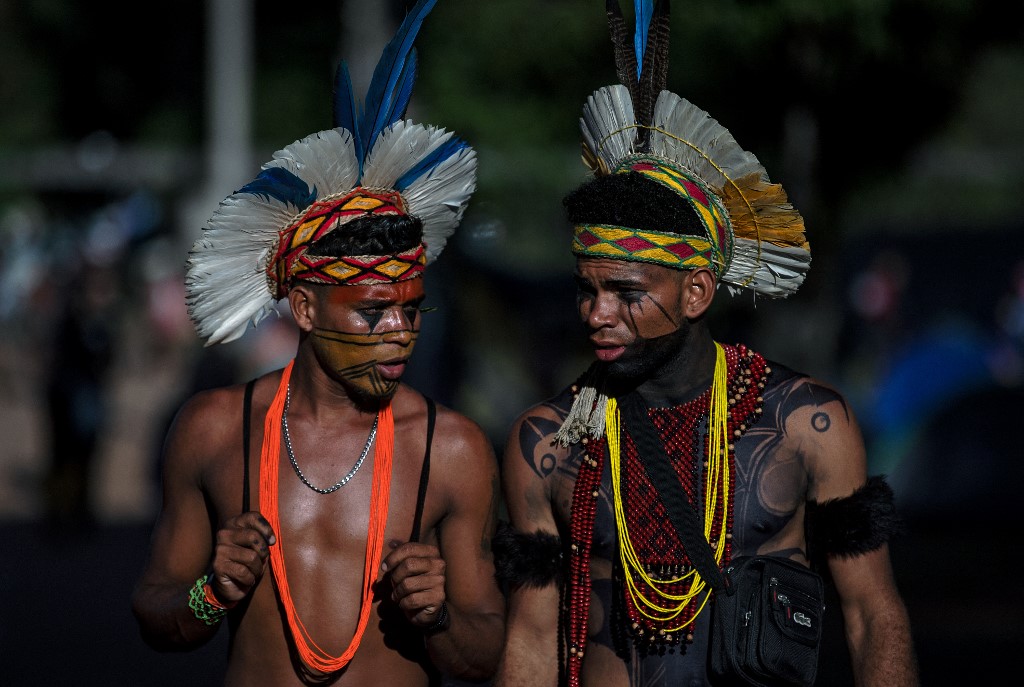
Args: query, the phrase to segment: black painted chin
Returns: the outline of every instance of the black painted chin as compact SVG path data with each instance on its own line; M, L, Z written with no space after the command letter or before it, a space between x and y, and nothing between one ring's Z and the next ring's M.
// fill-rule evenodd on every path
M639 339L629 346L623 356L608 365L607 370L609 382L620 387L635 387L667 370L683 351L689 334L689 328L685 326L665 335L648 339Z
M400 384L400 380L385 380L376 386L376 391L372 392L361 386L354 385L350 383L346 383L347 390L351 398L358 406L373 409L390 400L396 394Z

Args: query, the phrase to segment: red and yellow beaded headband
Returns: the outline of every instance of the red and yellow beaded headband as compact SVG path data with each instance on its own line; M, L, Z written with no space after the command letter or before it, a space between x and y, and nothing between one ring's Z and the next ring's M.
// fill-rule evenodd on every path
M731 260L733 237L727 214L716 195L707 190L703 184L667 162L651 156L641 155L629 158L615 169L614 173L635 172L653 180L671 190L689 203L707 231L707 237L668 232L639 230L616 225L598 224L583 224L575 226L572 248L574 255L653 263L677 269L709 268L719 277Z
M398 192L387 190L374 190L358 187L338 197L327 198L314 202L281 232L276 254L267 267L267 276L276 299L283 298L294 281L307 281L315 283L341 285L393 283L421 276L426 263L425 247L422 243L406 251L394 254L351 256L317 256L309 253L309 247L320 239L355 219L368 216L407 215L405 200Z

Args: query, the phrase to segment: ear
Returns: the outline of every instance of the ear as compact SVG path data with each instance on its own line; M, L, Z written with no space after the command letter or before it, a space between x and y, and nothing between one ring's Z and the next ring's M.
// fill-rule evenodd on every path
M301 331L309 333L314 327L314 322L316 315L318 301L314 290L309 288L300 282L291 287L287 296L293 319Z
M685 316L691 320L701 317L711 305L716 292L717 280L713 272L706 268L698 268L688 272L684 284L683 304Z

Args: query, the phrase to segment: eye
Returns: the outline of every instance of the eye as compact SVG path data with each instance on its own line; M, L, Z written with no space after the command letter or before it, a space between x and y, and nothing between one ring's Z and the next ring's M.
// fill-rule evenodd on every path
M618 296L621 301L628 304L638 303L646 296L646 292L644 291L632 289L622 289L618 291Z
M578 297L591 296L595 293L595 290L591 283L577 276L575 279L578 295Z

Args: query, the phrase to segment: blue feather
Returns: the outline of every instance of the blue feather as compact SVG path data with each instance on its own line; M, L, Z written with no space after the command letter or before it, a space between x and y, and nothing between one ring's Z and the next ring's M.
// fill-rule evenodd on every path
M267 199L272 198L291 205L298 210L302 210L311 205L316 199L318 195L316 188L311 189L305 182L286 169L279 167L272 167L261 171L259 175L236 193L248 193Z
M637 69L637 76L638 80L641 78L642 66L644 62L644 57L647 45L648 34L654 7L654 0L635 0L634 4L635 16L635 21L634 48L636 57Z
M357 159L362 160L365 146L360 135L356 104L350 75L346 63L341 61L338 67L335 80L335 87L333 105L333 118L335 127L341 127L347 130L352 134L356 149Z
M404 117L411 95L417 72L417 53L414 47L410 53L396 83L395 94L390 114L386 117L387 123L382 128L386 127Z
M415 55L413 51L413 43L424 19L436 4L436 0L418 0L411 12L405 18L396 34L386 46L372 76L363 108L360 128L368 149L383 130L405 115L415 74ZM407 70L410 58L412 68Z
M431 171L446 160L468 147L467 143L458 138L452 137L433 151L416 165L403 174L395 183L395 189L400 192L404 190L416 180L425 174Z

